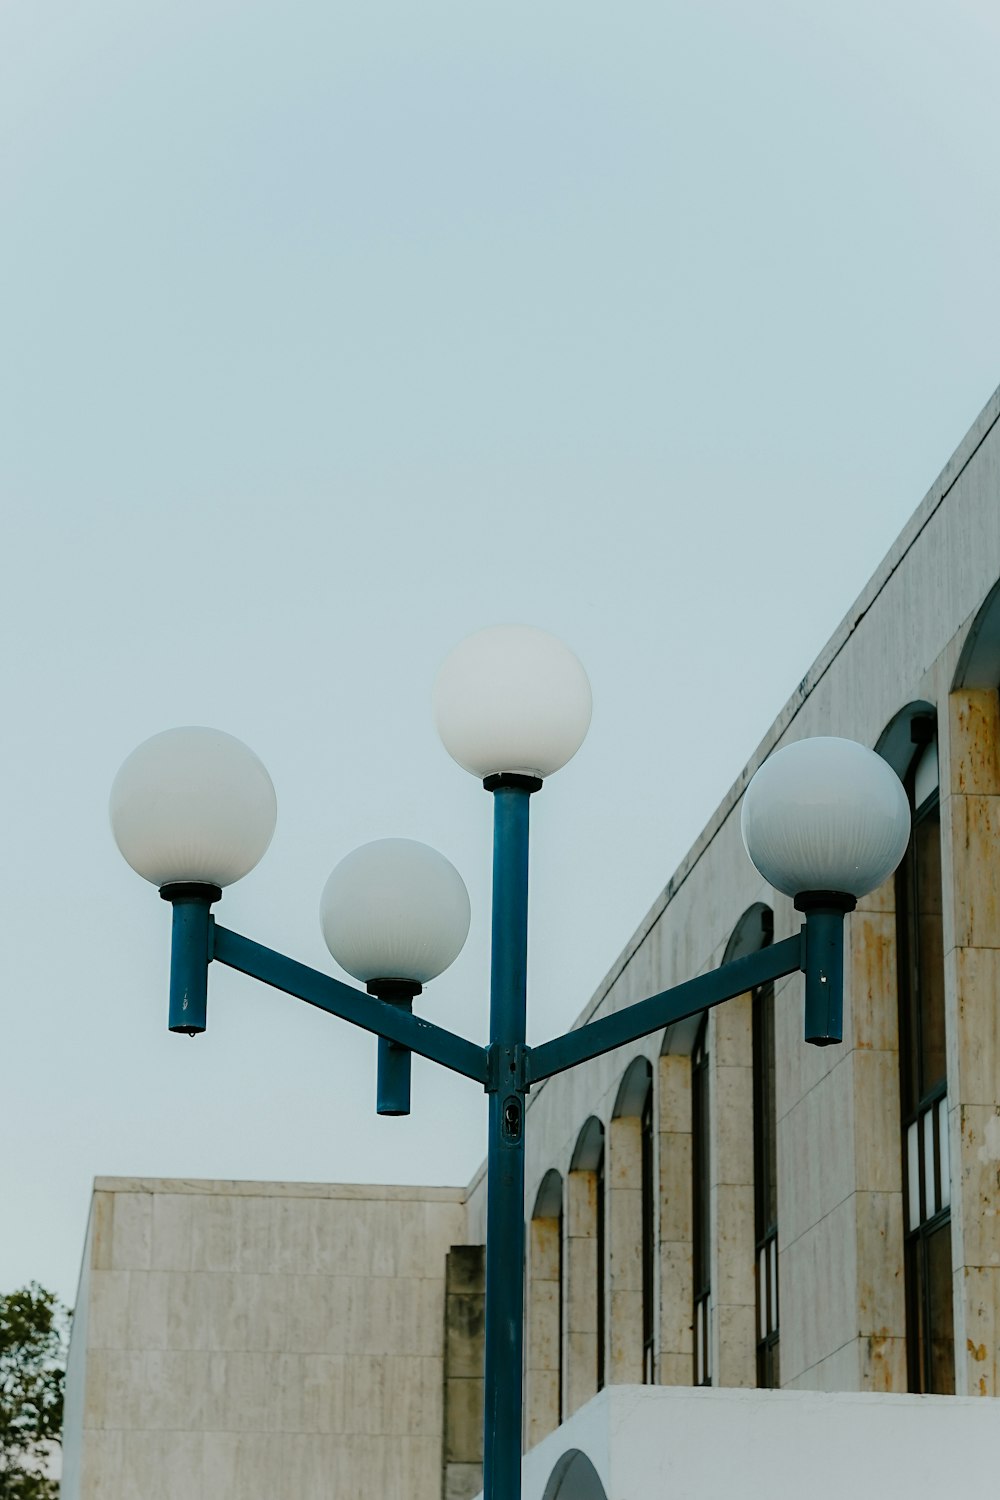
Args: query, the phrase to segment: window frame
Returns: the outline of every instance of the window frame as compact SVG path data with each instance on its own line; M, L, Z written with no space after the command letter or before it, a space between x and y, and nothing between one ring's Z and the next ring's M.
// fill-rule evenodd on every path
M711 1279L710 1084L708 1038L708 1017L704 1016L691 1055L692 1192L693 1370L693 1385L710 1387L713 1382L711 1339Z
M777 1119L775 1089L776 1073L775 1000L773 984L769 983L752 991L753 1150L754 1160L754 1209L756 1313L756 1375L758 1389L780 1389L780 1317L778 1273ZM772 1193L772 1155L774 1160L774 1184Z

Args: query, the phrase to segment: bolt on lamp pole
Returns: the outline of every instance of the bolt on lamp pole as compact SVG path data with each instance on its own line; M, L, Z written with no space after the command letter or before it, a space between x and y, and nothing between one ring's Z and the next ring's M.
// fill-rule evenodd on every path
M909 841L908 798L894 772L873 752L848 740L821 737L788 745L765 760L744 793L741 820L746 851L760 874L805 913L800 933L532 1048L526 1044L529 797L580 748L590 722L590 688L581 665L560 641L525 627L499 627L471 637L448 658L435 686L435 717L445 747L492 794L494 818L492 945L489 1043L481 1047L412 1013L413 999L460 954L469 928L470 902L459 873L437 852L411 840L383 839L354 851L333 870L320 901L321 923L330 952L367 993L218 925L211 910L225 888L254 868L270 843L276 820L274 789L262 764L244 744L219 731L201 728L170 730L145 742L123 763L111 792L111 822L121 853L173 907L169 1027L194 1036L206 1027L209 965L219 962L374 1034L379 1039L378 1112L405 1116L410 1109L410 1056L417 1053L478 1083L489 1095L484 1382L484 1500L521 1500L525 1095L534 1084L791 973L805 974L805 1041L822 1046L842 1040L844 915L894 871Z

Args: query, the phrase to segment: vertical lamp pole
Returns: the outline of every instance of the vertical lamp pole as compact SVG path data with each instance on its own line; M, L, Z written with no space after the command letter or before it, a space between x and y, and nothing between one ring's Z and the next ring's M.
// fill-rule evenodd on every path
M760 767L743 796L742 829L747 852L760 874L804 913L804 925L794 936L541 1044L525 1043L530 795L575 754L589 727L592 697L583 667L560 641L528 627L497 627L468 638L448 657L435 686L435 718L448 753L492 793L494 821L492 941L489 1042L481 1047L412 1013L414 999L458 957L469 929L470 903L460 875L441 854L411 840L383 839L357 849L338 864L323 891L319 917L330 952L367 993L220 926L211 912L223 889L253 869L268 847L277 819L274 791L264 766L244 744L214 729L169 730L140 745L121 767L111 793L112 828L123 855L173 906L169 1029L194 1036L206 1029L209 964L222 963L378 1036L377 1109L383 1114L408 1115L413 1051L478 1083L489 1095L484 1380L484 1500L521 1500L526 1093L534 1084L793 972L805 974L804 1040L821 1046L841 1041L844 916L895 869L909 841L909 804L898 778L876 754L847 739L805 739L777 751Z
M541 787L541 779L502 774L485 779L494 800L494 826L490 1048L494 1073L489 1101L487 1191L484 1400L484 1479L486 1500L520 1495L524 1254L524 1165L525 1077L529 818L530 794Z

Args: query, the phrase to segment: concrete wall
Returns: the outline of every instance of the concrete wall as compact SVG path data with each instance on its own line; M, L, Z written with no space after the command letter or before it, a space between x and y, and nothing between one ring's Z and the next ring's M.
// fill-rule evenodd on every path
M62 1461L61 1494L64 1500L77 1500L81 1493L81 1473L84 1433L84 1391L90 1332L89 1310L91 1293L91 1265L93 1257L93 1236L95 1224L94 1202L92 1198L81 1265L81 1273L71 1326L71 1334L67 1360L62 1441Z
M661 1384L686 1384L691 1383L694 1354L692 1322L693 1284L692 1245L692 1159L690 1062L686 1056L661 1056L655 1087L659 1130L658 1169L659 1200L658 1207L659 1325L656 1355L657 1382Z
M531 1453L524 1462L523 1500L594 1500L636 1500L646 1496L677 1500L722 1500L731 1496L766 1495L769 1500L842 1500L845 1495L898 1497L990 1492L1000 1431L1000 1408L994 1403L961 1398L724 1390L689 1390L620 1386L605 1390ZM589 1462L575 1467L593 1477L586 1490L574 1484L569 1455L583 1454Z
M446 1255L464 1239L464 1192L453 1189L97 1179L70 1359L65 1500L294 1500L331 1495L399 1500L438 1500L441 1496Z

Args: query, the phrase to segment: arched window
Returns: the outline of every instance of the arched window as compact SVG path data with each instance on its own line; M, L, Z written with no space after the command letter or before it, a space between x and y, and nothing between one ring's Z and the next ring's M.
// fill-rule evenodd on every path
M557 1278L557 1336L556 1340L557 1356L557 1423L561 1424L565 1416L563 1381L563 1365L565 1345L565 1217L562 1194L560 1193L557 1233L558 1255Z
M775 1074L774 984L766 983L753 992L751 1021L752 1041L755 1276L757 1328L756 1353L756 1379L758 1388L779 1388L777 1124ZM773 913L761 903L745 912L730 942L727 958L739 957L770 945L773 939Z
M603 1390L606 1383L606 1289L607 1255L606 1156L603 1129L600 1141L600 1152L596 1167L596 1262L595 1295L597 1381L596 1386L597 1391Z
M908 1379L912 1392L949 1393L955 1390L945 1014L940 815L937 753L934 720L928 716L913 719L910 731L919 748L904 779L914 816L910 843L896 876L899 996L900 1085L902 1110Z
M581 1450L571 1450L559 1459L544 1491L543 1500L607 1500L606 1492L592 1463Z
M693 1379L695 1385L712 1385L710 1321L711 1278L710 1255L709 1083L706 1016L702 1022L692 1053L691 1079L693 1280L694 1298L694 1364Z
M761 1389L779 1387L777 1144L775 1066L774 987L768 982L753 993L752 1034L754 1116L754 1175L757 1319L757 1384Z
M652 1385L655 1381L655 1243L653 1123L653 1090L651 1076L641 1113L642 1239L642 1322L643 1344L643 1383Z

